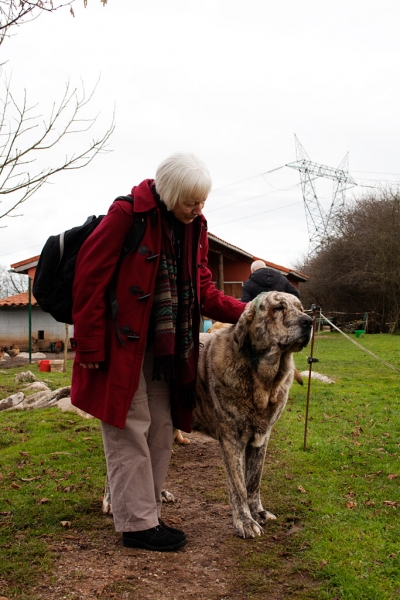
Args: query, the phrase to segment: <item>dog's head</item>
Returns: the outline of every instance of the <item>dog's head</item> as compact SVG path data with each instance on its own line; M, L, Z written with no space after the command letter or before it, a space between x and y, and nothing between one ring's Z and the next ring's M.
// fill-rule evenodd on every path
M247 345L251 346L255 352L262 352L273 347L278 348L283 352L298 352L307 345L311 337L312 325L312 318L305 314L300 300L293 295L282 292L273 291L260 294L253 300L242 314L235 328L234 335L234 340L237 344L239 350Z

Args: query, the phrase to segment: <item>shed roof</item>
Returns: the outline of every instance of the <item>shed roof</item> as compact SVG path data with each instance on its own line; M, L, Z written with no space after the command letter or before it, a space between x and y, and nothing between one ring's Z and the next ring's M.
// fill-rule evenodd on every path
M29 302L28 296L28 292L25 292L18 294L1 299L0 300L0 307L9 307L24 306L28 306ZM36 300L32 295L31 301L31 305L34 306L38 304Z
M32 257L16 263L10 265L12 269L19 273L23 273L27 271L29 269L37 266L40 256L41 255L37 255L37 256Z
M218 251L218 246L219 246L226 250L232 254L245 259L250 263L256 260L262 260L267 266L277 270L285 275L289 275L293 278L304 282L308 280L308 276L298 271L270 262L263 258L254 256L251 254L232 244L223 240L212 233L208 232L209 244L209 251Z

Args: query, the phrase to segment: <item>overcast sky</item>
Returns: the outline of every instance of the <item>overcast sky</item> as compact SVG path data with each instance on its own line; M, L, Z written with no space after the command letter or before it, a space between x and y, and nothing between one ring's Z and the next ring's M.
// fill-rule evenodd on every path
M109 145L112 152L98 157L87 168L58 175L17 211L23 217L2 219L0 233L0 264L6 266L39 253L48 236L83 222L89 214L104 214L115 197L127 193L144 178L153 177L158 164L173 151L193 151L208 165L214 184L205 208L210 232L258 257L292 268L308 248L308 234L299 173L287 167L267 173L296 160L295 133L312 161L336 167L350 151L350 173L360 185L348 192L348 199L371 190L363 186L397 185L400 175L400 101L399 50L400 2L396 1L348 0L245 0L110 0L106 7L93 0L83 9L83 0L75 0L75 19L64 9L27 24L0 47L4 77L11 77L11 89L18 102L26 88L29 103L45 118L54 102L62 97L66 81L78 87L82 79L88 91L101 79L86 115L100 115L92 133L82 134L80 144L105 130L116 112L116 128ZM316 193L325 208L332 200L333 182L321 181Z

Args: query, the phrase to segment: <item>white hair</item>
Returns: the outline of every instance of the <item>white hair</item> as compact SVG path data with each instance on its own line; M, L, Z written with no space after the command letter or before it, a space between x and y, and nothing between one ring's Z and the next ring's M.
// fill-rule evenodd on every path
M166 205L168 210L173 210L177 203L182 203L191 198L195 198L206 199L209 193L212 185L211 178L209 172L203 162L196 155L189 153L178 152L173 154L162 162L157 169L155 179L155 184L156 190Z
M251 273L252 273L257 270L262 268L266 268L266 263L261 260L255 260L251 265Z

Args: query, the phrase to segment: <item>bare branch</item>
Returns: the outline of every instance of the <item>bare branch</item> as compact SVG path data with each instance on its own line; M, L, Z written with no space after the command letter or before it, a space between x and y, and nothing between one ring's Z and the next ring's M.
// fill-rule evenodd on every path
M26 281L26 277L16 274L12 274L7 271L6 267L0 266L0 298L2 298L21 293L26 291L27 286Z
M27 200L56 173L86 167L100 153L108 152L108 141L115 128L115 115L113 114L110 125L103 134L82 145L80 150L76 150L78 144L76 137L80 138L97 124L98 116L89 119L85 114L85 109L92 98L97 86L87 96L83 84L80 89L73 88L67 83L62 97L59 103L54 103L47 118L43 119L40 115L35 114L36 105L28 106L26 91L19 104L11 93L9 79L5 83L4 99L0 103L0 198L10 195L11 203L0 214L0 218L12 216L15 208ZM51 165L46 166L46 162L51 160ZM74 151L67 152L70 146Z
M0 45L11 35L10 30L35 19L43 13L52 13L59 9L67 6L71 6L74 0L70 0L66 2L56 4L51 0L37 0L33 1L21 0L0 0Z

